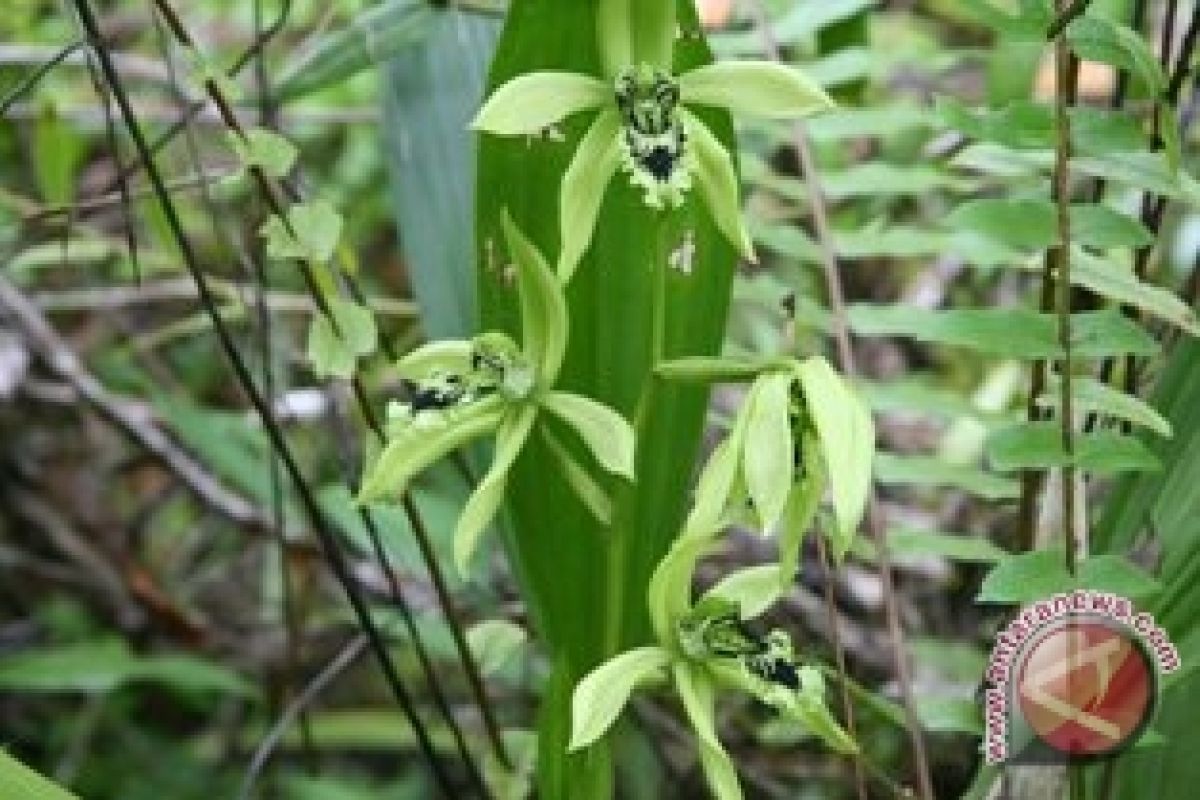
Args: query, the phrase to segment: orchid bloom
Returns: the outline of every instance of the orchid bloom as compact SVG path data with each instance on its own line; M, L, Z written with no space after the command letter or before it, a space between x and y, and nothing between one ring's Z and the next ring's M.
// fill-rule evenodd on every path
M367 470L358 497L360 504L403 493L412 479L453 450L492 433L495 438L495 451L490 469L469 498L454 533L454 557L459 570L464 573L481 536L501 506L510 469L544 411L571 427L604 471L632 480L634 469L634 432L626 420L608 407L586 397L553 389L563 363L568 333L568 318L563 290L541 253L526 239L506 214L502 223L511 259L515 262L523 338L520 347L504 333L489 332L470 340L435 341L417 349L398 361L396 371L411 386L410 401L389 406L386 445ZM587 471L574 462L563 466L577 476ZM569 456L559 447L559 458Z
M709 786L717 800L739 800L742 796L733 761L718 740L715 719L715 700L720 689L745 692L780 714L799 723L839 753L858 753L857 744L838 724L826 705L823 674L815 667L798 663L789 637L779 629L759 637L746 622L764 612L781 594L774 564L734 572L693 604L689 599L696 563L713 545L720 528L697 529L694 518L656 570L649 589L649 603L657 644L629 650L603 663L579 681L573 696L570 750L582 749L599 739L613 724L636 687L670 682L699 741L701 763Z
M875 434L870 412L857 394L821 356L800 360L786 358L754 361L687 357L658 365L657 374L668 379L705 382L752 381L726 439L713 451L699 480L692 526L742 523L766 533L780 529L780 580L786 586L793 580L800 543L827 491L831 497L834 523L829 531L835 555L840 558L848 550L865 510L870 485Z
M675 29L672 3L657 3L667 10L639 12L663 17L645 29L659 28L659 36L630 32L631 0L603 0L597 13L604 74L599 76L562 71L542 71L519 75L495 89L471 124L475 129L504 136L534 136L578 113L596 112L565 173L560 192L561 249L557 270L565 284L588 248L607 186L619 171L626 173L632 185L642 190L650 208L677 207L693 187L699 191L720 231L745 258L754 260L753 246L743 223L734 160L694 109L706 107L776 119L799 118L834 106L823 90L797 70L773 62L745 61L705 65L675 75L671 67Z

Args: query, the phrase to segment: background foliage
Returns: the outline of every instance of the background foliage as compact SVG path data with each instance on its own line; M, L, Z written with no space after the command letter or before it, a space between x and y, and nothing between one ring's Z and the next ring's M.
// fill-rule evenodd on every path
M233 380L146 179L118 116L79 45L41 75L38 68L84 37L68 4L20 2L0 18L0 499L0 746L83 797L427 797L434 781L415 735L363 643L262 427ZM844 107L807 124L867 394L881 430L876 474L937 797L960 796L978 770L976 692L990 634L1005 621L1005 606L974 603L993 564L1016 570L1018 587L1042 576L1010 558L1031 546L1020 515L1021 469L1062 463L1053 438L1023 425L1034 360L1059 355L1054 320L1040 313L1042 252L1056 241L1050 190L1055 130L1047 3L769 1L764 12L783 54L822 81ZM1070 38L1083 61L1072 120L1076 355L1094 376L1108 357L1122 398L1078 388L1078 403L1101 412L1086 461L1094 554L1118 557L1104 585L1144 593L1188 661L1198 658L1197 607L1196 301L1200 190L1195 182L1194 2L1096 0ZM407 0L382 3L178 3L183 24L217 66L238 66L239 116L284 133L300 150L291 183L344 213L337 275L362 287L392 352L476 326L474 214L494 216L502 198L544 248L553 242L553 218L522 190L524 175L493 171L498 192L476 199L469 120L484 89L503 10L479 1L448 9ZM284 426L443 765L462 788L470 779L430 675L496 794L521 793L529 774L529 736L552 666L531 632L530 613L580 619L563 634L594 641L601 570L557 563L550 548L537 568L585 575L537 610L519 603L513 571L495 543L470 582L445 569L447 588L476 652L513 769L501 769L404 508L377 508L384 567L346 487L365 446L349 386L313 375L304 352L315 305L295 263L262 258L263 202L239 167L215 108L206 104L157 156L225 319ZM724 352L775 353L791 325L783 301L794 295L795 341L804 352L822 352L831 320L813 221L814 177L801 175L790 125L750 122L737 128L748 210L761 261L735 270ZM831 619L858 685L856 725L881 796L915 780L899 708L874 545L865 540L831 580L814 551L772 622L797 633L807 656L832 665ZM184 53L148 2L96 3L123 83L152 141L201 95ZM750 793L767 797L853 797L852 764L807 743L807 735L746 704L726 707L723 724ZM1191 796L1194 688L1183 675L1170 684L1155 728L1168 738L1091 775L1096 796ZM627 796L696 796L700 772L671 703L644 701L612 746ZM577 314L612 325L568 371L567 382L605 395L606 370L642 370L622 297L640 288L585 266L571 300ZM442 563L474 463L448 464L411 494ZM766 42L757 2L703 4L716 57L761 56ZM491 80L540 62L592 58L591 44L565 34L543 44L502 42ZM679 313L713 337L725 300L679 294ZM362 372L374 408L400 393L383 351ZM762 540L739 534L704 575L765 558ZM721 389L708 404L707 427L718 432L736 407L736 390ZM662 471L674 502L684 503L690 453ZM580 510L540 524L546 538L584 533ZM597 246L593 267L640 234L626 226ZM267 733L308 687L314 693L276 739ZM689 397L673 423L699 426L700 400ZM996 572L985 588L992 600L1018 600ZM691 347L718 347L681 324L676 334ZM694 268L712 263L701 236ZM434 667L422 670L414 631ZM261 33L259 53L239 58Z

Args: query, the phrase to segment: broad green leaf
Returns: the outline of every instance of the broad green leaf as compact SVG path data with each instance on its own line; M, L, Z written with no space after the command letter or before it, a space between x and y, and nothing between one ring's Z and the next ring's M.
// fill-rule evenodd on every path
M577 73L556 71L542 71L521 75L502 85L491 94L472 123L472 128L499 135L537 134L579 112L613 102L613 88L597 78Z
M394 368L397 376L404 379L415 380L426 378L435 371L462 374L470 371L473 348L471 342L460 340L441 340L427 343L404 355L395 363Z
M1071 283L1085 287L1102 296L1142 310L1176 326L1194 336L1200 335L1200 324L1197 320L1195 311L1185 302L1169 290L1155 286L1139 279L1132 269L1094 255L1079 247L1073 247L1072 252L1072 264Z
M561 467L563 477L575 492L577 496L596 520L606 525L611 524L612 516L612 501L601 486L597 483L588 470L578 462L563 443L549 431L548 427L542 426L543 439Z
M1172 431L1170 423L1150 405L1136 397L1132 396L1090 377L1075 376L1072 381L1073 408L1076 414L1098 413L1146 427L1164 437L1171 437ZM1057 408L1060 400L1059 383L1056 376L1038 401L1043 407Z
M573 751L589 746L606 733L622 711L634 688L646 682L665 677L664 671L670 662L670 655L662 647L648 646L633 649L608 660L586 675L575 688L572 700L572 722L569 749Z
M1041 249L1055 242L1057 235L1054 205L1047 200L980 199L969 201L957 207L946 219L946 224L953 228L964 228L972 230L1015 248Z
M788 45L803 41L825 29L847 20L863 12L872 5L871 0L823 0L819 3L805 3L792 6L780 6L789 10L778 19L772 21L772 33L781 45ZM733 33L722 33L713 37L718 51L740 54L760 55L762 51L761 36L755 31L739 32Z
M887 531L887 543L890 554L895 558L904 559L932 556L968 563L997 563L1008 557L1008 553L984 538L965 534L899 528ZM862 538L855 546L856 553L873 560L877 557L877 549L872 541Z
M1050 104L1024 100L1014 101L1002 107L971 110L952 97L941 96L936 99L936 112L944 123L972 138L1022 150L1054 150L1056 135L1055 111ZM1070 110L1072 144L1078 153L1092 155L1135 151L1148 145L1146 139L1133 116L1124 112L1078 105Z
M282 178L290 171L298 155L298 151L294 144L285 137L273 131L260 128L253 128L246 132L246 139L230 132L230 143L245 167L258 167L267 175L274 178Z
M313 47L302 48L302 54L283 68L280 79L272 85L272 96L282 100L292 100L346 80L373 64L386 60L425 40L438 11L422 0L389 0L366 8L351 19L345 27L335 29L317 39Z
M1109 592L1134 599L1147 597L1160 589L1159 583L1122 557L1114 555L1092 556L1079 564L1078 575L1073 578L1067 570L1064 551L1060 549L1047 549L1008 556L989 572L981 587L977 602L1021 604L1047 598L1056 593L1066 593L1081 588Z
M0 749L0 796L8 800L78 800L77 796L73 794L19 762Z
M821 187L825 195L834 200L839 200L860 197L907 196L920 197L942 190L958 193L968 193L978 188L976 181L957 176L943 169L927 165L901 165L872 161L853 165L842 170L822 172ZM807 198L807 190L802 194Z
M606 190L620 164L620 118L615 110L606 108L596 118L581 141L563 178L559 199L559 210L561 226L561 248L556 270L563 285L568 283L590 243Z
M687 357L658 363L655 369L656 374L669 380L711 383L743 382L754 379L757 375L770 366L770 362L762 359L738 358Z
M347 379L353 376L358 359L373 352L377 345L377 329L371 312L355 303L337 298L329 298L327 304L333 319L322 315L315 316L310 324L307 347L307 352L314 374L321 378L331 376ZM335 332L334 323L338 326Z
M711 679L699 666L683 662L678 662L672 667L676 690L679 695L689 722L699 741L702 766L710 790L718 800L740 800L742 795L734 764L717 738L715 716L715 694Z
M801 118L834 107L834 103L821 87L795 68L772 62L729 61L701 66L678 77L683 103L724 107L737 115L748 115L781 119Z
M215 692L250 696L255 690L236 673L222 666L181 654L142 656L132 653L122 641L113 637L75 644L40 648L7 656L0 663L0 690L40 693L107 692L131 683L154 682L177 690Z
M567 347L568 325L567 311L561 287L541 253L505 213L501 219L510 254L516 264L522 317L522 347L536 366L539 381L545 386L554 385Z
M483 675L487 676L496 674L527 645L527 635L521 627L507 620L498 619L483 621L472 626L466 633L467 641Z
M816 427L825 461L839 535L834 547L839 558L846 551L863 516L871 483L874 448L874 430L870 415L861 402L823 358L813 357L797 366L797 375L802 385L808 411Z
M900 455L880 452L876 454L875 461L876 478L881 484L894 486L935 487L952 487L989 500L1015 499L1020 493L1020 485L1014 480L986 472L974 467L950 462L935 457Z
M1119 247L1144 247L1153 244L1155 238L1138 219L1114 210L1107 205L1090 204L1073 204L1070 209L1071 240L1083 245L1104 249Z
M454 450L495 430L500 424L506 410L503 401L490 397L455 413L446 421L423 429L416 423L405 434L391 439L364 476L357 498L358 503L368 503L390 494L402 494L411 480L418 474Z
M1077 18L1069 24L1065 32L1067 41L1078 56L1085 60L1101 62L1132 73L1144 84L1153 96L1163 91L1166 81L1162 66L1142 36L1130 28L1105 17L1094 15L1085 15Z
M332 204L323 200L314 200L306 203L293 205L287 212L288 226L277 216L270 217L263 226L261 231L266 240L268 257L281 259L300 259L320 263L327 263L332 257L341 235L342 218Z
M977 736L982 735L984 726L980 703L973 698L939 697L927 697L918 698L916 711L924 729L933 732L963 733Z
M708 597L718 597L737 603L741 619L751 619L762 615L779 599L781 592L778 566L774 564L767 564L737 570L725 576L704 595Z
M583 396L559 391L550 391L541 400L542 407L565 422L576 432L600 465L606 470L630 480L634 479L635 449L636 444L633 428L626 420L610 408Z
M426 35L390 54L378 81L383 116L378 127L383 134L385 160L390 180L391 205L408 280L421 312L421 327L429 339L465 339L478 331L473 237L464 234L474 227L477 134L467 126L483 101L487 71L502 20L470 12L457 3L437 10L424 0L394 0L365 8L364 16L376 8L400 5L416 6L417 14L433 16Z
M742 446L743 473L748 491L764 534L770 533L781 516L793 483L794 465L794 448L789 416L790 390L794 377L789 373L773 373L759 378L753 390L747 397L742 413L748 415L745 437Z
M756 261L753 245L744 225L741 210L740 189L733 163L728 151L699 118L685 109L680 111L695 158L694 175L698 189L716 225L735 249L748 261Z
M478 546L479 539L490 524L503 503L509 472L526 441L537 415L536 407L522 407L515 415L507 417L497 429L495 451L490 468L469 498L458 521L453 537L454 560L460 574L467 575L470 561Z
M1116 152L1073 158L1070 167L1076 172L1141 189L1195 205L1200 204L1200 187L1195 179L1184 170L1173 170L1164 153L1141 150L1132 152Z
M1071 462L1065 453L1059 423L1054 421L1015 424L998 430L989 437L987 443L988 456L994 468L1003 471L1026 469L1044 469L1063 466ZM1074 438L1074 463L1081 469L1101 475L1107 475L1127 471L1160 470L1159 460L1137 439L1110 431L1077 434Z
M863 336L906 336L920 341L967 348L990 355L1030 360L1062 357L1057 337L1057 321L1053 314L1043 314L1025 309L973 309L934 311L898 306L878 306L854 304L849 307L849 319L853 332ZM1073 353L1079 358L1098 358L1121 354L1154 355L1159 346L1144 330L1115 311L1073 313Z

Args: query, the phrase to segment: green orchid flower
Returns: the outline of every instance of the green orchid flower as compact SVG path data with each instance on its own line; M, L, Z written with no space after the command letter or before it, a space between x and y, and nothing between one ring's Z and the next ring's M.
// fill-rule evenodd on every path
M798 663L789 636L779 629L760 637L746 623L766 610L781 594L774 564L735 572L693 603L689 602L696 563L713 547L719 528L687 528L655 571L649 590L649 605L658 644L632 649L605 662L582 679L573 693L571 750L591 745L610 728L637 686L670 683L679 697L698 740L703 771L717 800L730 800L743 797L733 762L717 737L714 702L719 691L731 689L749 694L780 714L799 723L839 753L858 753L857 743L839 726L827 707L821 670Z
M617 412L589 398L553 389L563 362L568 332L567 310L562 288L540 251L518 230L506 213L502 224L510 256L515 263L523 339L520 346L504 333L489 332L470 340L437 341L424 345L396 363L397 374L410 385L410 400L389 406L386 445L366 471L358 496L360 504L402 493L417 475L451 452L479 438L494 434L495 446L491 467L468 500L454 532L454 559L460 571L465 572L481 536L501 506L510 470L533 430L547 413L573 430L603 470L632 481L634 472L634 430ZM583 482L588 470L571 461L564 470ZM561 460L571 458L561 446L555 452ZM589 499L593 500L598 489L589 486Z
M565 173L560 192L561 250L557 270L565 284L589 246L606 188L617 172L624 172L651 208L678 207L693 188L697 189L721 232L746 259L754 260L753 247L741 216L738 182L732 157L694 110L703 106L775 119L798 118L833 107L833 102L818 85L793 68L770 62L738 62L709 64L674 75L671 64L675 31L673 3L624 0L602 0L597 18L605 73L599 76L561 71L541 71L518 76L495 89L471 125L476 129L501 136L535 136L578 113L596 112ZM631 27L630 17L640 13L638 25Z
M752 381L726 439L713 452L700 477L688 527L694 529L724 528L737 522L767 532L780 530L780 578L782 585L792 585L801 542L827 492L832 501L834 523L828 532L837 558L847 551L864 514L871 481L875 434L871 413L857 394L821 356L801 360L782 358L757 361L703 358L686 358L659 364L657 374L668 379L705 382Z

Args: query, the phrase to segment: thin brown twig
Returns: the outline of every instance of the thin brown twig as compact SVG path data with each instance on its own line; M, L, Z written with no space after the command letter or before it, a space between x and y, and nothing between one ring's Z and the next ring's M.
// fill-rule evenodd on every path
M867 505L866 524L876 544L880 578L882 586L886 620L892 645L893 664L905 709L919 792L923 800L934 800L927 752L913 694L906 639L900 620L890 552L886 540L886 528L873 487ZM840 369L849 377L857 376L858 369L850 338L846 305L826 202L821 187L820 175L803 124L798 122L793 126L793 141L810 194L810 206L816 230L822 265L832 316L831 332L835 341ZM759 33L769 57L775 61L781 61L781 50L772 32L765 8L761 0L756 0L752 5Z
M128 405L113 398L98 380L93 377L32 302L4 276L0 275L0 307L18 328L42 361L58 378L66 382L96 412L119 429L173 473L204 505L241 528L261 532L271 531L272 524L255 505L226 488L195 459L181 448L164 432L134 412Z

